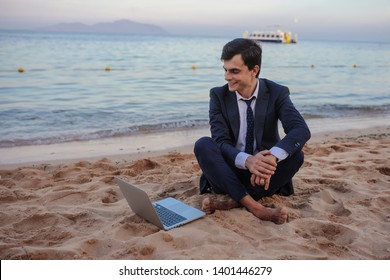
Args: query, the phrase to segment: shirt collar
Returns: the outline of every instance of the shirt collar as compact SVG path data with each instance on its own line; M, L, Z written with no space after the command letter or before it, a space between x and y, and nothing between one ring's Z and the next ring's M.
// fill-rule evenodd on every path
M241 96L238 92L239 91L235 91L235 93L238 101L239 100L248 100L252 98L253 97L255 97L257 100L259 88L259 80L257 80L257 84L255 90L250 98L245 98Z

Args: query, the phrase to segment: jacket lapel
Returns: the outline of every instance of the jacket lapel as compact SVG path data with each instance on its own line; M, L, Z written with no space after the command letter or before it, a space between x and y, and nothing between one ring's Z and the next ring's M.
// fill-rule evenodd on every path
M233 92L228 91L225 96L226 108L228 118L231 125L231 129L232 129L235 141L237 142L238 137L239 133L240 124L240 120L238 107L236 94Z
M264 126L266 115L268 105L269 97L268 89L263 79L259 79L260 84L259 85L258 99L257 99L255 107L255 134L257 146L257 148L260 152L261 148L262 138L264 130Z

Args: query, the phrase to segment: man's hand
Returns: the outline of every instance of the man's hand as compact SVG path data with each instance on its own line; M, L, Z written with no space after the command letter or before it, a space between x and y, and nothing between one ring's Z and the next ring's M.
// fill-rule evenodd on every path
M247 167L252 174L251 178L251 182L252 186L259 185L264 186L266 191L268 189L271 176L273 175L276 169L277 165L276 161L277 161L276 157L271 154L268 150L263 150L254 156L250 156L245 163Z

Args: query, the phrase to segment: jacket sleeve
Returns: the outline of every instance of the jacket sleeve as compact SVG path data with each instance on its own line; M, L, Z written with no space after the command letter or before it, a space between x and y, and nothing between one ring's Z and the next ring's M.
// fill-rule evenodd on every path
M310 131L304 119L297 109L296 109L291 100L289 91L287 87L284 87L283 94L281 94L276 102L275 107L279 118L283 127L285 135L275 146L283 149L290 155L294 154L296 151L301 150L306 142L310 139L311 135Z

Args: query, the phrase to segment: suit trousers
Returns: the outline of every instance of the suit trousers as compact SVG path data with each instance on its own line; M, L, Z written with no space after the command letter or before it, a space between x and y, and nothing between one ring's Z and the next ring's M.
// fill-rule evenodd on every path
M258 200L269 195L278 194L284 196L292 195L294 192L292 181L293 177L302 165L304 161L304 156L303 151L299 150L282 161L278 163L277 168L273 176L271 177L269 189L265 191L264 186L252 186L250 182L251 172L245 169L240 169L235 166L231 166L224 157L217 143L211 137L202 137L195 143L194 152L200 167L203 173L200 179L200 193L213 192L219 194L227 194L234 200L238 202L245 196L249 194L253 199Z

